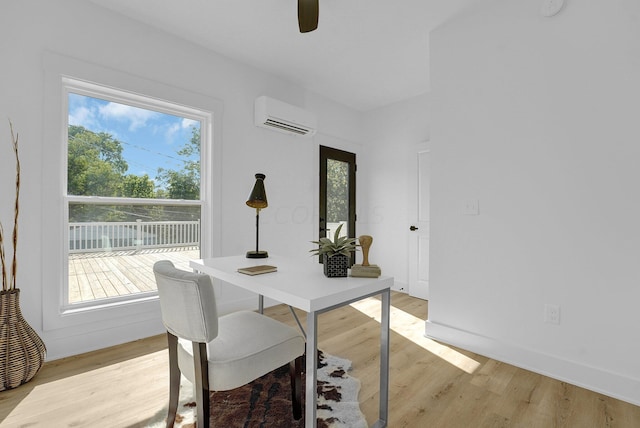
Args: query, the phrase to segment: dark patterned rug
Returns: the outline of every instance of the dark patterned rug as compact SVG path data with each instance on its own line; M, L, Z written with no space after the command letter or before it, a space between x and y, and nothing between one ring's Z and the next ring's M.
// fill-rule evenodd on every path
M218 428L304 428L304 418L298 421L293 419L290 398L291 394L288 365L286 365L242 387L229 391L211 392L211 426ZM367 423L359 408L358 397L360 386L359 380L347 374L351 367L351 361L326 354L320 353L318 368L318 400L317 415L319 428L367 428ZM180 395L180 400L175 428L196 428L193 395L191 384L183 378ZM165 406L149 423L150 428L164 428L167 410Z

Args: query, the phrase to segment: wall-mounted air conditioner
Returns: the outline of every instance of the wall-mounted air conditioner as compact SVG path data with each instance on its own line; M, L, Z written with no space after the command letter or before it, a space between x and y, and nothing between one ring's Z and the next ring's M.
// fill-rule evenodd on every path
M277 131L295 135L307 136L311 136L316 133L317 121L315 114L306 110L266 96L259 96L255 102L255 125Z

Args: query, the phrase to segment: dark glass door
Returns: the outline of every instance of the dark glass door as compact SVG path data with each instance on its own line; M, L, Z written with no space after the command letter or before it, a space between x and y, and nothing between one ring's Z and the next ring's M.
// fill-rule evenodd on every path
M320 145L320 191L319 214L319 237L333 237L335 231L342 223L341 236L355 237L356 207L356 155L352 153ZM353 254L351 263L355 263L355 254Z

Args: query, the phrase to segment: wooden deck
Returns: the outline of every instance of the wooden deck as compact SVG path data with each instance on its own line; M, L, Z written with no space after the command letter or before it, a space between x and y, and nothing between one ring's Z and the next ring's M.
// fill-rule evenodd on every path
M154 262L161 260L170 260L178 267L189 271L188 260L200 258L200 253L197 247L172 248L151 249L138 251L121 251L106 253L86 253L69 255L69 303L80 303L104 298L124 296L137 293L157 290L152 269Z

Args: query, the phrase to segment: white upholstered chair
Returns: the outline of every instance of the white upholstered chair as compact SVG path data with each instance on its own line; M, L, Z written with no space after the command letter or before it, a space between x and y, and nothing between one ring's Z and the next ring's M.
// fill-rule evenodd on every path
M208 275L189 272L178 269L169 261L158 261L153 267L160 299L163 322L167 330L170 368L170 394L167 427L172 427L176 417L181 373L193 383L196 397L198 427L209 427L209 391L219 391L237 388L250 382L285 364L290 363L293 415L296 420L302 417L301 401L302 391L301 378L302 358L305 348L305 340L298 330L260 314L248 311L241 311L218 317L212 282Z

